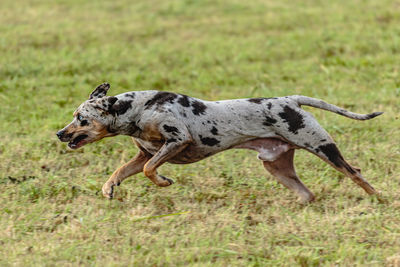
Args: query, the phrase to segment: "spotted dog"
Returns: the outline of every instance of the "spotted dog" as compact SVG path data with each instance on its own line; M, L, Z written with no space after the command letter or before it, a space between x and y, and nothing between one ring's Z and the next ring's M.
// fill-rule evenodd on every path
M348 176L369 194L378 193L362 176L359 169L346 162L331 137L318 123L312 115L300 108L301 104L334 112L352 119L367 120L382 114L382 112L376 112L366 115L356 114L314 98L298 95L284 97L243 99L216 101L206 101L180 94L160 91L141 91L129 92L114 96L105 96L110 86L107 82L98 86L90 95L89 99L82 103L74 113L74 120L56 134L60 140L68 143L69 148L76 149L103 138L121 134L131 136L140 150L135 157L114 172L102 188L103 196L112 199L114 186L119 186L122 181L132 175L142 172L156 185L164 187L173 184L172 180L157 173L157 168L166 162L178 164L193 163L222 151L233 148L250 149L258 152L258 158L269 172L282 184L296 193L302 203L314 200L314 195L299 179L294 169L293 160L295 149L304 149L321 158L337 170Z

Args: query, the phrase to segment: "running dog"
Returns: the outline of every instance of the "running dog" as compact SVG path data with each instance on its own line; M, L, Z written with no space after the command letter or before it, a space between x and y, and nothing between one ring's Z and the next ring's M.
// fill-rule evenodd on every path
M91 93L89 99L82 103L74 113L74 120L56 134L62 142L68 142L69 148L76 149L103 138L121 134L131 136L139 149L138 155L114 172L102 188L103 196L112 199L114 186L119 186L122 181L130 176L141 172L158 186L164 187L173 184L172 180L157 173L157 168L166 162L178 164L184 164L196 162L222 151L233 148L250 149L258 152L258 158L269 172L283 185L297 194L301 202L309 202L315 199L314 195L299 179L294 169L293 160L295 149L305 149L328 163L334 168L348 176L369 194L378 193L362 176L359 169L346 162L331 137L318 123L312 115L300 108L301 104L330 111L357 120L367 120L382 114L382 111L364 115L354 113L317 99L299 95L269 98L254 98L218 101L206 101L184 95L161 91L137 91L120 94L116 96L105 96L110 87L109 83L102 83Z

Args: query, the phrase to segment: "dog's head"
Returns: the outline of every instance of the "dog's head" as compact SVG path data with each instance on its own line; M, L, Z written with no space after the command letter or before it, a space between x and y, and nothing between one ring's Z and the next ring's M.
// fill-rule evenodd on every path
M110 127L113 123L115 119L115 109L118 103L115 103L119 100L115 97L110 97L106 96L107 92L110 87L109 83L103 83L96 88L90 95L88 100L81 104L73 114L74 118L71 123L56 133L58 137L62 142L69 142L68 146L73 149L76 149L86 144L94 142L106 137L117 135L110 130Z

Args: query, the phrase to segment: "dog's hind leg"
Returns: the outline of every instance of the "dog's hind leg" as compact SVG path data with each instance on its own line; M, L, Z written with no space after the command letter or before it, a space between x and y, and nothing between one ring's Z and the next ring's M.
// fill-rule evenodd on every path
M341 172L351 178L353 182L354 182L365 190L368 194L372 195L378 193L363 177L361 174L360 169L352 166L346 162L338 149L335 143L331 143L322 145L315 149L310 151L315 154L328 163L337 170Z
M271 174L275 176L278 181L286 187L296 193L299 197L301 202L305 203L313 201L315 197L313 193L304 185L298 177L295 171L294 164L293 166L294 149L290 149L279 156L280 157L273 161L263 161L264 166Z
M119 186L121 182L130 176L142 172L145 164L152 156L143 151L139 151L139 153L131 160L116 170L102 187L102 191L104 196L111 199L113 196L113 186Z
M251 140L234 147L254 150L259 152L258 159L262 160L265 168L273 175L274 175L279 182L289 189L295 192L299 197L301 202L305 203L314 200L314 195L300 180L296 174L293 162L295 146L276 138L261 138L257 139Z
M286 139L292 144L298 147L303 148L316 155L327 162L337 170L348 176L357 184L365 190L369 194L376 194L377 192L362 176L359 170L346 162L329 134L322 128L311 114L299 108L291 109L288 107L286 108L290 110L289 114L282 114L288 126L287 131L282 131L282 129L278 129L280 135Z

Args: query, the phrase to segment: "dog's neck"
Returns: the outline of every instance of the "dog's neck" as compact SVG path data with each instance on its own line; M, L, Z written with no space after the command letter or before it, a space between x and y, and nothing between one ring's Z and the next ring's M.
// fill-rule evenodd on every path
M118 99L116 103L119 101L123 101L129 106L123 114L116 113L113 117L108 127L108 131L116 135L125 135L133 137L139 137L142 130L140 126L141 117L144 111L144 104L151 98L152 98L157 91L138 91L134 92L129 92L114 96Z

